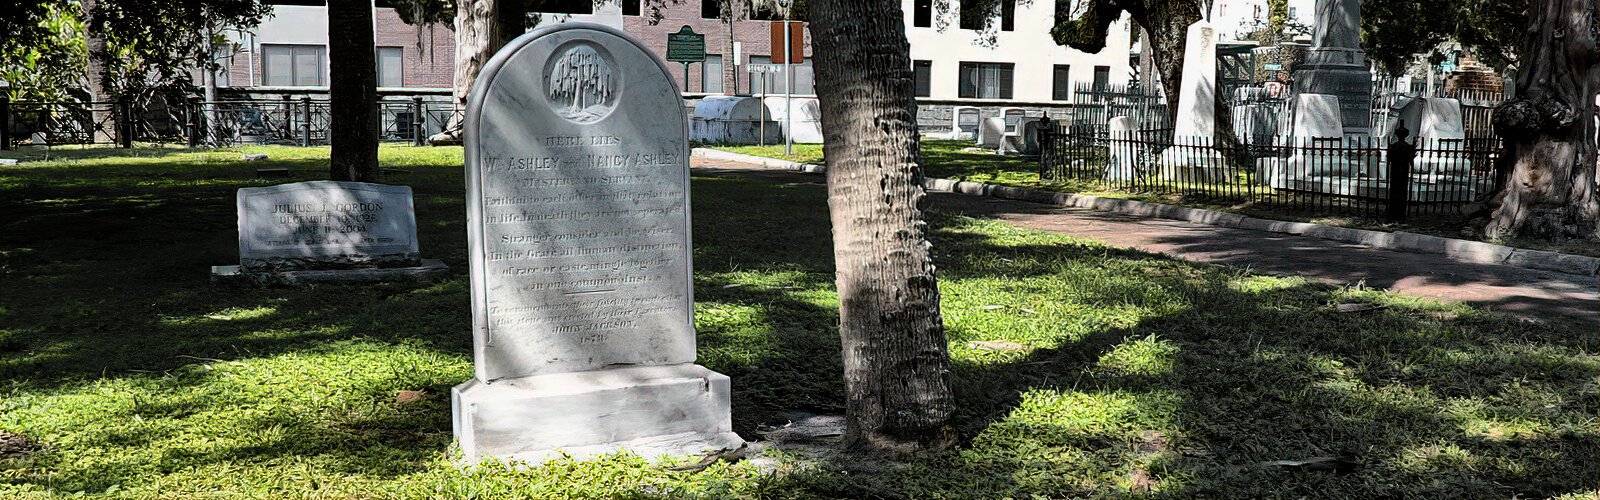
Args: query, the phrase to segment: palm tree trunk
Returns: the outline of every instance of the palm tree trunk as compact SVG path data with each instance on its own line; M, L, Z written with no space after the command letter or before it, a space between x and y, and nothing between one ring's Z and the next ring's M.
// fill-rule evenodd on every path
M821 102L838 293L840 297L840 329L847 395L847 444L855 447L901 454L949 446L954 441L950 423L952 411L947 345L939 305L939 295L921 207L925 204L911 64L898 0L813 0L810 6L818 93Z
M330 153L330 179L367 182L377 182L381 179L377 153L378 140L376 69L372 8L371 0L329 0L328 8L330 30L329 37L331 117L329 123Z
M1528 35L1516 83L1517 97L1497 107L1494 117L1496 130L1504 139L1510 171L1506 182L1495 197L1493 213L1484 232L1493 239L1524 237L1599 239L1600 204L1596 197L1595 105L1594 101L1600 76L1599 45L1593 24L1597 8L1593 0L1542 0L1530 6Z
M455 31L455 73L453 81L453 95L457 112L449 119L441 132L429 138L429 143L437 145L460 144L464 125L463 120L468 97L481 70L499 49L526 30L527 4L525 0L456 0Z

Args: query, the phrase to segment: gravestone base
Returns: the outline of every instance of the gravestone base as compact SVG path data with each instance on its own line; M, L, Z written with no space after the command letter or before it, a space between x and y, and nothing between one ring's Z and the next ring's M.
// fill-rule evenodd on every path
M238 265L212 266L211 281L216 284L226 285L257 286L279 285L294 286L317 284L356 284L386 282L407 282L428 283L442 281L450 276L449 268L442 261L434 259L423 259L420 266L323 270L298 270L250 271Z
M462 452L462 463L469 466L487 458L536 464L566 456L582 459L624 450L646 457L699 454L707 451L736 448L745 443L731 428L730 378L693 363L662 366L641 366L532 376L486 383L476 378L452 388L452 408L455 436Z
M1230 180L1232 169L1229 168L1227 159L1218 150L1183 147L1172 147L1162 152L1158 160L1162 175L1166 180L1193 182L1226 182Z

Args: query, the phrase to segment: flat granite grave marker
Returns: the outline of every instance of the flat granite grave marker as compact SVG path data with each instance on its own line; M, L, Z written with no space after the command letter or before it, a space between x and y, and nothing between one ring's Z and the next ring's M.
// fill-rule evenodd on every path
M689 207L687 121L680 95L665 66L639 43L616 29L587 23L566 23L537 29L510 42L486 65L469 99L465 132L475 378L452 389L454 431L467 465L489 458L536 463L565 454L582 458L624 449L648 457L736 447L744 443L731 429L729 378L695 364Z
M441 261L420 259L411 187L355 182L313 181L237 190L236 199L240 265L212 266L213 281L289 284L369 282L407 280L429 281L448 277L448 268Z

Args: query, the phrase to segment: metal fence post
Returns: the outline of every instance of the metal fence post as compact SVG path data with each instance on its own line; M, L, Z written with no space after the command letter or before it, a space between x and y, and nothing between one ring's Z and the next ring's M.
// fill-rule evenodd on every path
M312 126L311 103L310 97L303 97L301 102L303 118L302 125L301 146L305 147L310 145L311 130Z
M1409 132L1403 120L1399 120L1394 133L1396 139L1387 147L1388 165L1388 184L1386 216L1390 220L1401 221L1405 219L1410 196L1409 185L1417 149L1413 143L1406 142Z
M121 125L118 128L118 137L121 147L125 149L131 149L133 146L132 133L134 129L132 122L133 119L131 101L128 96L123 96L117 101L118 108L117 113L121 119L116 121Z
M187 100L189 104L186 123L187 139L188 147L195 148L199 146L201 134L200 129L201 124L200 116L202 112L200 106L199 99L191 98Z
M0 150L7 150L11 149L10 131L11 129L10 104L10 99L8 95L0 94Z
M1054 178L1055 137L1057 130L1056 124L1054 120L1046 116L1039 128L1039 145L1040 149L1039 164L1039 177L1046 180Z
M421 96L413 97L412 107L413 125L413 146L425 146L425 141L424 135L425 131L425 124L423 112L423 100Z

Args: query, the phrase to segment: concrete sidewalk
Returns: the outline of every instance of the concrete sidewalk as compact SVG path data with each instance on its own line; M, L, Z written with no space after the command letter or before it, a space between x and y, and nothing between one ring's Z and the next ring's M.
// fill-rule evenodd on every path
M1600 328L1600 292L1595 277L1526 269L1503 265L1460 262L1438 255L1387 250L1309 237L1253 230L1225 228L1176 220L1149 218L1074 208L1067 208L989 197L932 192L932 209L1003 220L1022 226L1097 240L1116 246L1164 254L1195 261L1248 267L1258 272L1300 276L1338 284L1363 283L1407 295L1447 301L1460 301L1537 320L1573 322L1588 328ZM777 182L824 182L821 176L796 173L732 161L695 158L692 166L701 173L731 175Z

